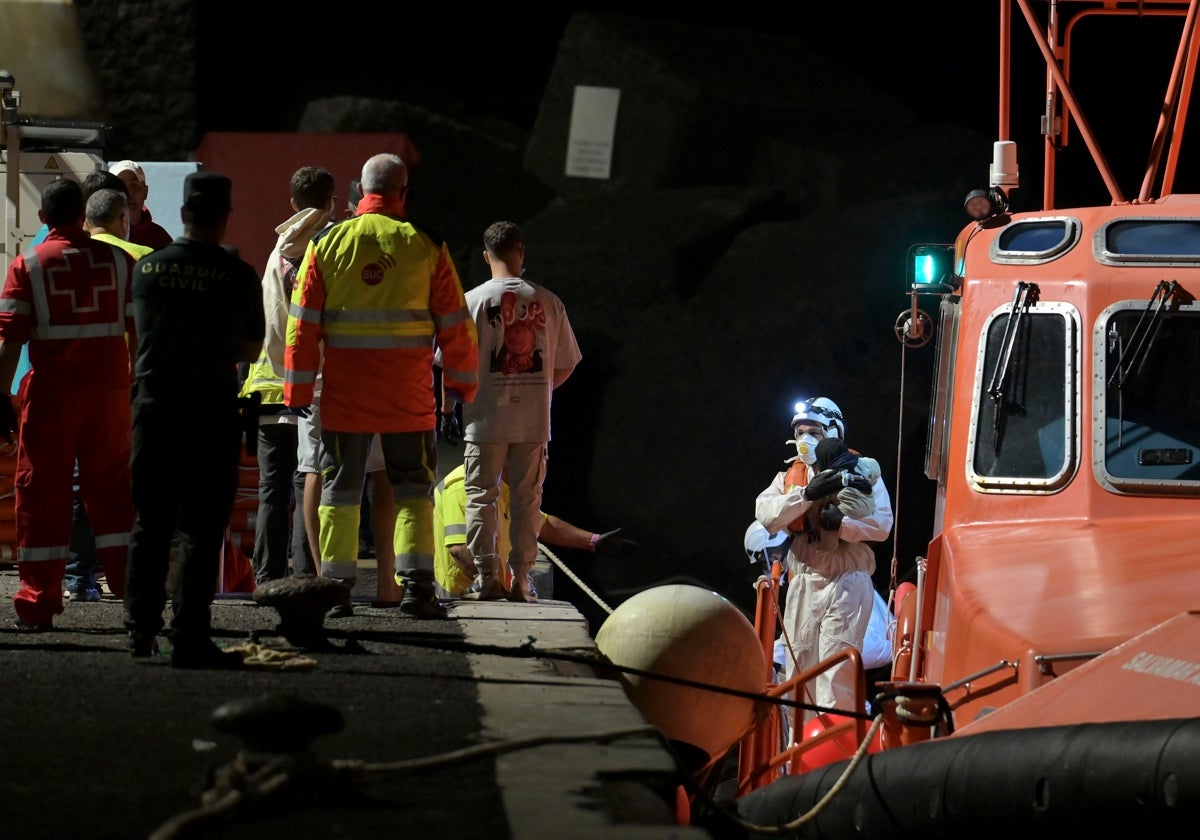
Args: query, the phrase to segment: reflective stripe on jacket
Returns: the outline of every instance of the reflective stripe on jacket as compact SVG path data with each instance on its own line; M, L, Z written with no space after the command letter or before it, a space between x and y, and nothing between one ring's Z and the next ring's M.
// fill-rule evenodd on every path
M359 215L328 227L308 247L289 309L283 400L290 406L310 405L318 370L322 373L321 411L323 428L346 432L407 432L431 430L437 425L432 370L435 340L442 351L445 383L469 402L477 389L478 343L474 322L469 318L459 277L446 247L409 223L380 212L382 197L368 194L358 205Z
M0 339L16 344L29 343L29 360L34 369L72 379L111 377L114 385L125 388L129 381L129 352L125 333L134 334L131 300L132 257L119 248L90 238L82 229L54 230L38 245L13 259L0 298Z
M261 396L261 403L265 405L281 404L283 400L283 379L276 374L265 350L259 356L257 360L249 366L246 379L241 389L239 396L245 397L258 392Z

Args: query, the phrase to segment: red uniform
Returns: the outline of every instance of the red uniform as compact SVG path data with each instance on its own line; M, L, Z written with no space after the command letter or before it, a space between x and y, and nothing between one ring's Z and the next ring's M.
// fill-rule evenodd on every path
M131 226L128 241L150 247L156 250L170 244L173 240L168 231L152 219L149 208L143 207L140 220Z
M125 569L133 513L130 471L131 426L129 341L135 340L131 303L132 258L120 248L92 239L80 228L52 229L44 241L11 261L0 298L0 339L14 347L28 342L30 369L21 381L17 396L20 422L16 473L14 480L19 575L23 586L13 598L18 618L27 624L45 626L62 610L62 581L71 537L74 466L78 459L80 493L94 531L97 552L112 592L123 596Z

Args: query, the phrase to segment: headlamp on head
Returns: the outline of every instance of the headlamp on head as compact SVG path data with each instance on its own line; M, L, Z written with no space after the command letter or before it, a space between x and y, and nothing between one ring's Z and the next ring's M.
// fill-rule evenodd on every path
M794 430L797 425L802 422L816 423L823 427L827 426L828 420L824 412L817 408L813 407L810 401L806 400L801 400L796 403L794 407L794 414L791 421L791 425Z

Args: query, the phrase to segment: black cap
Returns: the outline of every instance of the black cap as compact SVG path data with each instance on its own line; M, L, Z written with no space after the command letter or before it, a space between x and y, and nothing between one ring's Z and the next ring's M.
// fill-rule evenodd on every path
M212 215L231 211L231 179L219 173L207 171L198 171L187 175L184 182L184 199L183 204L186 209L195 213Z
M822 470L831 468L838 469L852 468L857 462L857 458L850 454L845 442L837 438L825 438L818 442L815 451L817 467Z

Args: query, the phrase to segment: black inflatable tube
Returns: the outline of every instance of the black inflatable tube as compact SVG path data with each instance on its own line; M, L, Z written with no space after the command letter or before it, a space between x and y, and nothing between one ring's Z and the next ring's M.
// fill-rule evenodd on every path
M1092 830L1100 837L1117 837L1128 832L1132 838L1200 836L1200 718L1045 727L948 737L865 756L837 796L813 819L795 830L773 836L797 838L969 838L1003 837L1012 840L1073 837ZM842 761L803 775L784 777L735 801L735 813L741 819L757 825L784 826L809 811L837 781L850 761Z

